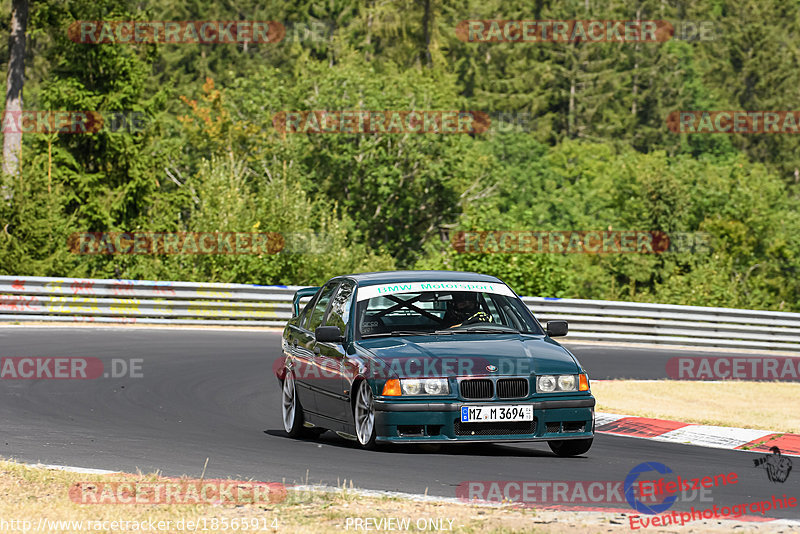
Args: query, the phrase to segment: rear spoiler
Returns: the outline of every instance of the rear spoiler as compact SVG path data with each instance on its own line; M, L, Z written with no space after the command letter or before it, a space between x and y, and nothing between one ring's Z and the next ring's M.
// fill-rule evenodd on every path
M299 302L301 298L312 296L318 291L321 286L317 286L315 287L310 287L301 289L297 291L294 295L292 304L293 306L293 316L296 317L299 315Z

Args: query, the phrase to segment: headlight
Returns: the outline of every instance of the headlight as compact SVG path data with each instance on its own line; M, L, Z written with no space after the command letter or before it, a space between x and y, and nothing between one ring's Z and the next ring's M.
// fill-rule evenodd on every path
M571 391L576 389L576 379L575 375L560 375L557 382L559 389L565 391Z
M547 375L538 377L537 382L537 390L541 392L548 392L555 391L556 387L556 378L553 376L549 376Z
M588 380L585 374L577 375L571 374L569 375L544 375L537 377L537 392L572 391L588 391ZM578 387L580 383L580 388Z
M425 387L425 391L429 394L434 395L440 395L449 394L449 385L446 379L436 379L432 380L426 381Z
M438 378L431 379L400 379L403 395L446 395L450 393L448 379Z
M415 395L420 394L423 390L422 384L420 380L402 380L401 382L403 394L411 395Z

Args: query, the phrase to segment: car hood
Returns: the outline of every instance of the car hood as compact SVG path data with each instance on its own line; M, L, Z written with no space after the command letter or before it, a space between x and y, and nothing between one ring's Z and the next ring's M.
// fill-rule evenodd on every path
M509 333L505 334L463 334L384 337L360 340L355 345L377 366L388 367L397 377L409 377L497 375L560 374L577 373L580 368L570 353L553 341L542 336Z

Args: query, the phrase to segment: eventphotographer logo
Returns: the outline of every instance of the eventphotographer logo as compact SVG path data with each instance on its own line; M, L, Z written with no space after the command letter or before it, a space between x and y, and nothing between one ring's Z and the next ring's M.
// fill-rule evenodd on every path
M672 470L664 464L657 462L645 462L634 467L627 475L624 484L624 491L627 502L637 512L654 515L664 512L670 508L678 499L679 493L687 491L702 491L721 486L738 483L738 475L732 472L710 476L687 478L678 475L676 480L668 480L663 475L654 480L638 480L643 473L655 472L661 475L671 474ZM653 504L646 502L647 497L663 498L662 500Z

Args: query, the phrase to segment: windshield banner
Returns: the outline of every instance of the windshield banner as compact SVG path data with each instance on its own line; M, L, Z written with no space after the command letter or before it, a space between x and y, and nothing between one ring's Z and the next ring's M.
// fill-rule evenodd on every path
M512 297L516 296L510 288L504 284L487 282L453 281L438 281L434 282L412 282L378 285L363 287L359 287L357 295L357 301L362 301L375 297L393 294L408 293L417 293L429 291L460 291L483 292L493 293Z

